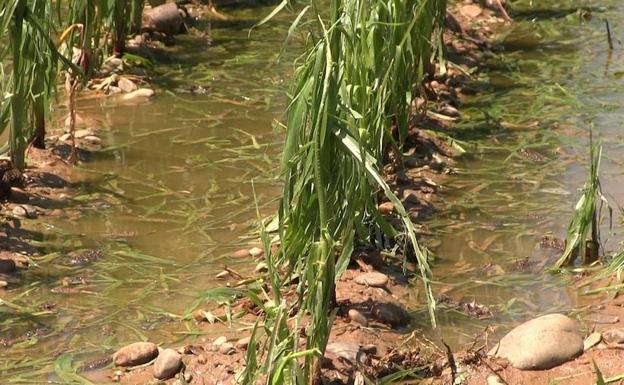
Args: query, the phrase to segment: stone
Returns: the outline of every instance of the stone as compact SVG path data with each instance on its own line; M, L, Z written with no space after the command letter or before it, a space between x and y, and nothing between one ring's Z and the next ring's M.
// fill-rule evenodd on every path
M613 328L615 329L610 329L602 333L602 338L605 342L609 343L613 343L617 344L624 343L624 329L620 328Z
M247 349L248 346L250 342L251 337L246 337L239 339L236 343L236 348L241 349Z
M154 90L146 88L140 88L136 90L127 94L123 95L122 99L126 101L141 101L146 100L152 98L155 94Z
M22 204L24 205L19 205L13 208L12 212L15 216L23 218L27 218L32 219L37 217L37 214L35 209L32 205Z
M92 130L86 129L82 129L78 130L75 130L74 133L75 138L77 138L79 139L94 135L94 133Z
M0 280L0 289L3 289L7 287L8 286L8 282L3 280Z
M125 367L141 365L150 361L157 357L159 353L156 344L149 342L138 342L126 346L120 349L113 354L113 361L115 365Z
M440 113L447 116L454 117L458 117L460 116L460 112L454 107L449 105L447 105L440 108L439 113Z
M354 278L354 282L360 285L366 286L379 287L383 287L387 284L389 280L388 276L382 273L376 272L369 272L365 273L361 273Z
M178 373L182 366L182 357L179 353L172 349L164 349L158 356L154 364L153 371L153 376L157 379L161 380L165 380L171 378Z
M387 324L391 325L393 327L397 327L406 326L409 322L409 316L405 310L400 306L396 304L392 303L381 303L374 306L372 312L374 317L380 321Z
M83 138L86 142L87 142L93 145L100 145L102 144L102 140L98 136L92 135L88 135Z
M0 259L0 273L5 274L11 273L15 271L17 267L15 261L14 261L10 259Z
M502 381L500 377L497 375L491 375L487 377L487 385L505 385L506 383Z
M366 317L359 311L355 309L350 309L348 312L348 316L351 321L355 322L364 326L368 326L368 321Z
M258 247L254 247L250 249L249 250L249 254L253 257L258 257L263 255L264 254L264 250Z
M468 18L473 18L477 17L482 14L482 10L480 6L473 4L466 4L468 5L463 5L460 9L460 13L464 16Z
M221 337L217 337L213 342L213 345L218 347L219 346L220 346L227 342L227 337L223 336L219 336Z
M108 94L121 94L123 92L119 87L115 86L110 86L107 88Z
M260 273L267 272L268 270L268 265L264 262L259 262L254 270L255 273Z
M389 215L393 213L394 211L394 206L392 202L384 202L378 206L378 210L380 214L385 215Z
M218 279L226 279L230 275L229 271L225 270L220 272L214 276Z
M598 332L594 332L589 335L584 341L584 345L583 350L586 351L593 347L599 343L600 343L602 339L602 335Z
M117 83L117 88L118 86L120 90L125 93L129 93L137 90L139 88L138 87L135 83L128 79L124 77L120 77Z
M219 346L219 353L226 355L230 355L235 353L236 351L236 349L232 343L226 342Z
M584 346L583 339L579 332L579 326L577 322L563 314L549 314L531 320L519 325L502 338L496 346L490 351L489 355L507 359L515 368L523 370L535 370L550 369L582 354Z
M334 342L327 345L326 350L329 354L330 353L347 360L348 361L354 363L356 362L358 353L360 350L360 345L355 343L349 342Z
M248 249L242 249L234 252L232 255L233 258L240 258L249 257L250 255L250 253Z

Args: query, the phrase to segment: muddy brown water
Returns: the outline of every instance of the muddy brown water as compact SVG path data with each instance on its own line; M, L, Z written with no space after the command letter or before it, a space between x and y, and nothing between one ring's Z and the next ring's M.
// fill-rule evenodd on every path
M252 244L257 202L263 215L273 213L280 186L276 175L282 135L274 127L284 109L286 84L298 46L294 44L280 63L276 62L288 24L281 22L248 35L249 21L213 28L213 45L198 37L185 37L157 67L156 87L159 95L152 101L136 106L122 106L109 99L81 100L79 112L95 119L108 149L81 166L88 178L75 201L82 214L78 219L46 219L30 226L44 234L39 245L49 254L35 259L36 267L20 274L20 282L1 294L15 309L0 308L0 337L10 346L1 346L0 382L10 384L81 383L70 374L81 364L109 355L116 347L139 340L173 343L200 334L191 321L180 323L180 317L202 290L223 285L213 277L226 265L242 272L253 270L254 261L229 257L231 251ZM533 315L554 311L576 310L578 293L557 276L543 271L555 258L555 252L538 247L543 235L563 236L586 173L588 130L604 141L603 187L616 209L613 235L605 228L606 250L613 250L620 239L617 202L624 202L624 174L621 166L624 81L624 48L617 40L614 52L608 51L602 18L608 17L616 37L624 30L624 5L607 0L586 2L593 10L593 20L581 22L575 14L579 2L543 1L538 10L525 1L515 2L522 11L509 38L501 38L496 57L488 61L491 70L477 80L486 92L468 99L463 109L465 120L453 134L465 143L467 154L458 159L455 176L449 177L440 195L441 211L427 222L433 235L426 240L438 256L433 269L436 290L453 299L485 305L494 317L480 320L441 305L439 313L444 338L456 347L471 341L474 335L492 323L504 329ZM428 327L416 285L412 309L419 327ZM268 7L232 11L239 20L254 20L268 12ZM69 253L83 249L97 249L103 252L77 265ZM496 120L538 128L524 129L501 129ZM207 91L203 95L188 93L199 86ZM62 291L64 284L76 291Z

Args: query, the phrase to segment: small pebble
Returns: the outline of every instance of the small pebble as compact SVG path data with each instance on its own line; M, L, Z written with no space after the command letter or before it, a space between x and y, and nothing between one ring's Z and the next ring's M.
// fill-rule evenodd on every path
M146 100L153 97L155 94L154 90L146 88L141 88L126 94L121 98L126 101L137 101Z
M259 262L254 270L254 272L259 273L267 272L268 270L268 265L264 262Z
M491 375L487 377L487 385L505 385L505 383L501 381L500 377L496 375Z
M234 252L232 255L233 258L242 258L250 256L250 251L247 249L242 249Z
M236 348L241 349L247 349L248 346L250 342L251 337L246 337L239 339L236 343Z
M135 83L128 79L124 77L120 77L117 83L117 87L119 87L119 89L125 93L129 93L137 90L139 88L138 87Z
M389 280L388 276L382 273L376 272L369 272L365 273L361 273L354 278L354 282L360 285L366 286L377 287L383 287L387 284Z
M223 336L219 336L221 337L217 337L213 342L213 345L216 346L220 346L226 343L227 341L227 337Z
M79 129L81 130L76 130L74 133L75 138L81 139L90 136L94 136L94 134L92 130L86 129Z
M83 138L85 141L93 145L100 145L102 144L102 140L98 136L92 135L88 135Z
M229 271L225 270L220 272L214 276L218 279L223 279L227 278L230 274Z
M4 281L5 280L0 280L0 289L3 289L7 287L8 286L8 282Z
M219 353L226 355L230 355L235 353L236 351L236 349L232 343L226 342L219 346Z
M368 321L366 317L359 311L355 309L350 309L348 312L348 317L349 317L351 321L355 322L364 326L368 326Z
M154 364L153 372L154 378L161 380L165 380L173 377L180 369L182 365L182 358L179 353L172 349L164 349L158 356Z
M378 210L380 214L385 215L389 215L393 213L394 211L394 204L391 202L384 202L378 206Z
M249 254L253 257L258 257L264 254L264 250L258 247L254 247L250 249L249 250Z

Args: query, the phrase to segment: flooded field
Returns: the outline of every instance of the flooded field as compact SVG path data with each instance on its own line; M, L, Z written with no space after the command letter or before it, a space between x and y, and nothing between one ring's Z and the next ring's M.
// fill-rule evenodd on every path
M226 266L242 272L254 270L254 262L247 258L233 259L232 251L255 244L256 204L262 216L274 213L280 190L278 168L282 134L279 124L286 102L285 90L298 44L291 42L282 61L277 61L288 26L286 20L249 32L249 27L271 8L234 10L237 22L212 27L212 44L197 36L182 36L159 62L154 80L158 97L137 106L119 105L108 98L80 100L77 111L96 122L108 147L80 166L87 179L72 202L79 215L48 219L32 226L46 255L32 259L36 267L21 273L17 283L1 295L10 310L0 313L0 382L9 384L72 383L79 380L63 377L68 367L108 356L116 347L137 340L177 342L202 333L191 320L179 322L202 290L223 285L213 277ZM578 293L567 285L568 278L546 272L558 255L556 250L542 247L544 236L564 237L569 219L587 173L589 131L604 143L601 184L614 209L613 230L604 219L605 251L613 251L621 240L619 203L624 202L623 138L624 53L618 40L613 51L608 48L603 19L608 18L616 37L624 30L624 5L612 0L583 2L593 17L587 21L578 2L542 1L538 10L526 1L513 2L518 11L513 29L501 31L500 40L475 85L481 92L464 100L462 124L450 133L466 149L446 181L438 199L439 210L426 224L430 232L425 241L437 255L433 271L436 290L452 300L487 306L486 319L477 319L440 304L443 337L456 346L466 343L489 324L506 325L549 311L567 311L579 309ZM412 310L419 315L424 303L414 303ZM427 327L424 314L421 327Z

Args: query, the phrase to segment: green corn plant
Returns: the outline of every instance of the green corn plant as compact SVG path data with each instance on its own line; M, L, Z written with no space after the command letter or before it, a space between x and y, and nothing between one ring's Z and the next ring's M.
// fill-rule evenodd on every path
M264 365L248 365L244 377L249 384L257 377L252 372L265 373L268 384L317 384L320 380L320 360L325 350L331 328L335 302L335 283L348 264L356 240L379 244L379 237L402 239L417 259L426 293L431 322L435 326L435 302L430 288L428 252L417 242L414 226L404 208L380 174L383 156L389 147L399 151L407 133L412 92L419 83L433 52L440 52L440 39L446 5L444 1L424 0L331 0L327 17L315 1L303 9L291 27L292 32L308 12L312 27L307 33L307 48L296 69L287 114L287 127L282 163L284 186L278 215L280 247L276 253L271 252L267 234L263 235L272 290L271 308L266 310L267 318L265 325L268 341L265 347ZM402 222L402 237L378 214L376 194L381 190L393 204ZM292 304L281 296L279 289L294 277L298 279L297 298ZM298 347L298 332L303 320L307 321L305 350ZM285 321L292 309L297 309L293 327L289 329ZM286 266L290 274L281 278L277 266ZM283 2L274 13L288 4Z
M11 126L9 146L13 163L21 170L24 166L24 155L28 141L32 139L34 146L41 147L44 139L45 121L49 107L49 97L54 89L59 60L63 60L56 50L52 37L54 27L51 22L52 6L51 1L38 0L34 1L14 0L0 6L0 36L7 38L7 46L0 54L3 60L10 58L9 74L3 71L2 77L8 76L8 80L2 82L5 96L3 100L3 111L9 111L3 117L0 128L3 132L7 126Z
M599 227L598 218L601 206L608 203L601 190L599 175L599 170L602 152L602 147L600 143L594 143L590 133L590 170L586 181L582 190L582 194L576 204L572 218L567 231L566 244L564 251L560 258L556 261L554 268L559 269L565 266L572 265L579 256L583 256L585 263L590 263L596 260L598 256L599 238Z
M1 148L2 153L9 151L16 167L23 169L25 165L25 154L28 144L42 149L45 145L46 120L49 114L51 96L56 91L59 71L67 71L85 81L108 50L108 41L112 40L115 54L121 55L125 48L125 37L133 17L141 13L143 3L135 0L131 5L128 1L104 0L69 0L65 1L41 0L8 0L0 3L0 58L3 63L0 74L0 85L3 96L0 102L0 134L10 127L9 145ZM68 29L68 34L57 38L57 29L63 29L67 25L81 27ZM81 51L76 64L72 63L75 47ZM66 43L64 48L58 46L59 40Z

